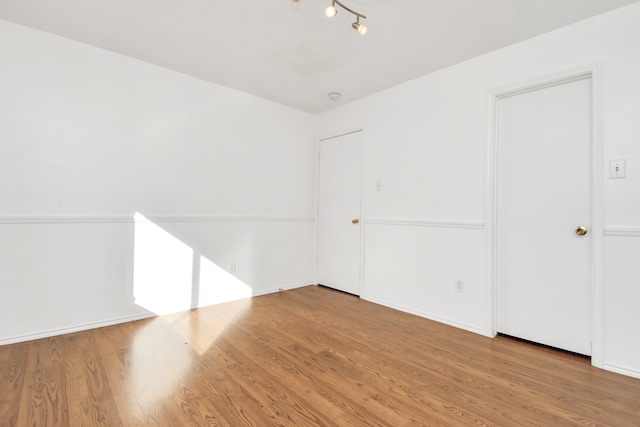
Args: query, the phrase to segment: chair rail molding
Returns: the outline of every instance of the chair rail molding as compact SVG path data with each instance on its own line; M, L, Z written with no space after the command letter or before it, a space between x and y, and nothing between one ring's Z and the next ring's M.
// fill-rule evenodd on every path
M640 237L640 227L620 226L604 226L604 236L609 237Z
M484 223L481 221L469 221L447 220L419 219L387 218L369 218L365 220L366 224L378 225L399 226L427 227L432 228L443 228L484 230Z
M301 222L314 223L314 217L292 216L263 216L241 215L151 215L145 215L146 220L141 220L156 223L179 222L200 222L204 223L219 222ZM115 223L133 223L142 221L132 215L128 216L120 215L101 215L65 216L59 215L25 216L16 215L14 216L0 216L0 224L85 224L100 223L104 224Z

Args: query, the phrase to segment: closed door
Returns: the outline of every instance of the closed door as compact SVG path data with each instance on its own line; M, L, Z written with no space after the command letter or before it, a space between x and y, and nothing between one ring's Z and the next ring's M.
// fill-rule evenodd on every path
M318 219L318 283L336 289L356 295L360 295L361 259L361 225L360 221L361 203L362 131L323 140L320 143L319 190Z
M592 108L591 79L585 78L502 98L498 102L497 273L497 322L498 332L586 355L591 355L590 310L591 280L591 240L589 231L591 206Z

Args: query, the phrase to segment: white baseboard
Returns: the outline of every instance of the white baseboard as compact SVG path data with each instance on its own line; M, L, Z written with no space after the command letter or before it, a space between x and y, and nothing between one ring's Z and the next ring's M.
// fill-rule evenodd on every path
M418 316L454 327L472 332L480 335L487 336L484 330L474 326L433 315L394 304L384 301L374 299L363 296L359 297L364 300L400 311Z
M274 293L282 291L290 290L307 286L316 286L311 282L306 282L302 283L294 284L284 286L279 288L274 288L262 291L252 293L252 297L259 296Z
M136 315L128 316L101 321L88 323L65 328L61 328L44 331L36 333L23 335L0 339L0 346L45 338L67 334L119 324L145 319L157 316L156 313L148 312Z
M614 365L605 363L602 369L612 372L631 377L635 378L640 379L640 371Z
M114 325L145 319L158 316L155 312L147 312L141 314L117 318L96 322L92 322L65 328L53 329L35 333L0 339L0 346L5 345L29 341L72 333ZM294 284L286 285L280 288L275 288L253 293L252 297L260 296L285 290L289 290L311 285L311 282L305 282Z

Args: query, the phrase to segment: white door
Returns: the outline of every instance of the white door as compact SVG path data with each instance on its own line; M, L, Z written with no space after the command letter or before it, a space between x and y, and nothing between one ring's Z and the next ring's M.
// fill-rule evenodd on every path
M319 190L318 207L318 283L336 289L356 295L360 295L361 235L360 213L361 209L362 131L323 140L320 143Z
M497 264L497 332L586 355L591 355L590 310L591 276L591 240L589 232L591 207L592 99L590 78L542 88L500 99L498 106ZM579 235L578 227L586 227L587 234Z

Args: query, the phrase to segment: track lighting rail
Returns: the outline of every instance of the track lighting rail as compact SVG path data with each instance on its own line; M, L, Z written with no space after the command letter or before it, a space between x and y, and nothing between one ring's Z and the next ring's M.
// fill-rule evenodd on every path
M325 8L325 16L328 18L332 18L336 16L338 12L336 5L350 13L354 15L357 19L351 25L361 36L365 36L368 32L368 26L365 24L360 22L360 19L366 19L365 15L354 10L344 4L338 0L332 0L330 5ZM290 4L293 9L298 10L302 7L302 0L291 0Z

